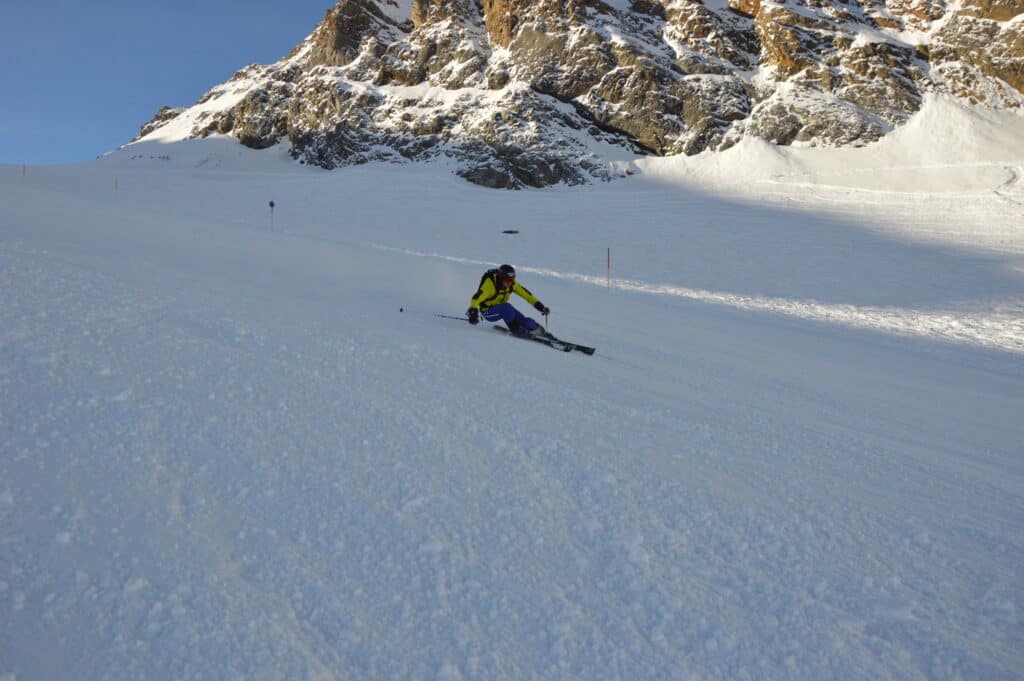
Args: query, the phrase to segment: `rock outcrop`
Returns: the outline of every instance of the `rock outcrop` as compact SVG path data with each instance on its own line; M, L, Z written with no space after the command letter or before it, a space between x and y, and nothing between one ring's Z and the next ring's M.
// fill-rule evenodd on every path
M750 134L781 144L856 145L875 140L902 123L920 107L925 92L946 91L971 102L1000 107L1024 106L1024 22L1015 19L1024 11L1022 0L967 0L953 5L940 0L729 0L725 3L696 0L340 0L304 42L276 65L247 67L186 110L163 109L142 129L142 136L159 135L169 120L188 121L188 137L227 133L253 149L286 143L297 160L329 168L374 160L419 160L442 157L458 160L456 173L487 187L514 188L607 179L616 175L606 153L612 144L634 152L664 155L725 149Z

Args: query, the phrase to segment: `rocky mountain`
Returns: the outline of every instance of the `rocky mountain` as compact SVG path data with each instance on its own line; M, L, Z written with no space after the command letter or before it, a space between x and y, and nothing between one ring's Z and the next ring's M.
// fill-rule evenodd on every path
M186 109L163 109L142 129L140 139L180 139L227 133L253 149L285 143L298 161L328 168L374 160L453 158L459 175L484 186L513 188L608 179L616 174L610 159L638 152L665 155L725 149L750 134L784 145L859 145L873 141L907 120L920 106L925 93L936 91L993 107L1024 107L1024 0L339 0L309 36L286 57L273 65L249 65Z

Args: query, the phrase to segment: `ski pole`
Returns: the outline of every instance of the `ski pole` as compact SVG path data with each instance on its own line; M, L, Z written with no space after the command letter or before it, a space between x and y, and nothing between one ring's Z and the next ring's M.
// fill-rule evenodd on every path
M435 317L463 321L468 321L468 317L458 317L449 315L441 314L434 314Z

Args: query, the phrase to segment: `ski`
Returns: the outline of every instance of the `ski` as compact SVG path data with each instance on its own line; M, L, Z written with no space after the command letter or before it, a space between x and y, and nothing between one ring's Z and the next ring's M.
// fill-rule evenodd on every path
M527 340L531 340L546 345L551 348L567 352L577 351L587 355L592 355L596 353L596 348L560 339L547 332L542 336L530 337L518 336L505 327L496 325L491 328L510 336ZM442 314L434 314L435 317L465 322L468 322L468 318Z
M563 344L571 348L571 350L577 351L589 356L590 355L594 355L596 351L595 347L588 346L555 338L552 336L555 341Z
M492 326L493 329L515 338L537 342L557 350L561 350L565 352L571 352L574 348L561 343L557 343L554 339L542 336L528 337L530 336L519 336L513 333L508 329L502 326Z
M569 341L562 340L548 333L547 337L553 342L561 345L567 351L577 351L587 355L592 355L596 352L596 348Z
M577 351L587 355L592 355L596 352L596 348L587 346L557 338L550 333L546 333L541 336L518 336L503 326L495 326L491 328L510 336L540 343L557 350L568 352Z

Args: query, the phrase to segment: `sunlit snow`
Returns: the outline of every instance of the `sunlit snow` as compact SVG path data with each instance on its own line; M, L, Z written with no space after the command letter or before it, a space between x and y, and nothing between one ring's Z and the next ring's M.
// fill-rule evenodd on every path
M1024 118L932 99L908 125L863 150L787 149L748 139L721 155L616 160L626 179L583 187L507 192L471 186L442 164L376 164L325 171L296 164L281 146L257 153L222 137L163 145L150 139L84 165L0 169L0 679L722 679L1015 679L1024 671L1024 534ZM506 261L549 308L552 333L598 347L593 357L557 351L434 315L462 315L485 268Z

